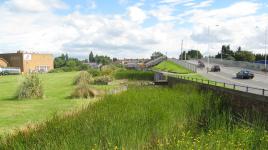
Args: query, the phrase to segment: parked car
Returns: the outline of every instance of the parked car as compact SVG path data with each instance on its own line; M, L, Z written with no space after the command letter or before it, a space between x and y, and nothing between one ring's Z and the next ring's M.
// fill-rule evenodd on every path
M198 61L198 66L196 67L200 68L204 68L205 66L203 62L202 61Z
M0 75L16 75L21 74L21 70L18 68L0 68Z
M219 65L214 65L213 67L212 65L211 72L220 72L221 70Z
M236 77L240 79L253 79L254 77L254 73L250 71L246 70L242 70L236 74Z

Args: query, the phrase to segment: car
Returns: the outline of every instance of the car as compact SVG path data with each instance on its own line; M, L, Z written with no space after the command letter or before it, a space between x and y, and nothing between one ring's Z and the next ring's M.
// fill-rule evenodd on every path
M219 65L214 65L213 67L212 65L211 72L220 72L221 70Z
M203 62L202 61L198 61L198 68L204 68L205 66Z
M242 70L236 74L236 77L239 79L253 79L254 77L254 73L250 71L246 70Z

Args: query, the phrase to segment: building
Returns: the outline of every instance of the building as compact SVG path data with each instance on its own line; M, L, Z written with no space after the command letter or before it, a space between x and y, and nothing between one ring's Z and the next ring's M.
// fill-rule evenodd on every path
M9 67L20 68L22 73L39 72L47 72L53 69L54 69L54 58L52 54L44 54L34 53L30 53L19 51L16 53L12 53L0 54L0 67Z

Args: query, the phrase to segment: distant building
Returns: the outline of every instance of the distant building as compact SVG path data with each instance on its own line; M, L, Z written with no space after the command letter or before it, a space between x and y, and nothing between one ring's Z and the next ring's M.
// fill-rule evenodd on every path
M16 53L12 53L0 54L0 67L11 67L20 68L22 73L39 72L47 72L53 69L54 69L54 58L52 54L44 54L34 53L30 53L19 51Z
M87 65L88 65L92 68L96 69L100 69L102 66L102 64L94 63L83 63Z

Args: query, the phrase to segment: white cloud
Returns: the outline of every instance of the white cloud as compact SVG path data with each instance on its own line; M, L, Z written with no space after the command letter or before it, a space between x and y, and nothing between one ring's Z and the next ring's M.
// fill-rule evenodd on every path
M25 1L21 0L8 0L10 1L5 1L3 5L2 3L2 7L6 8L10 10L18 12L18 11L31 12L40 12L49 11L53 9L66 9L68 6L60 0L29 0Z
M144 21L147 17L146 13L141 9L137 6L132 6L128 8L128 15L131 20L131 21L135 22L139 24L143 23Z
M193 6L193 8L201 8L211 6L211 4L215 1L213 0L205 0L207 1L203 1L199 3L198 4Z
M161 21L170 21L175 19L175 18L172 13L174 12L174 8L172 7L170 7L166 5L161 5L163 6L160 6L156 9L150 11L149 14Z

